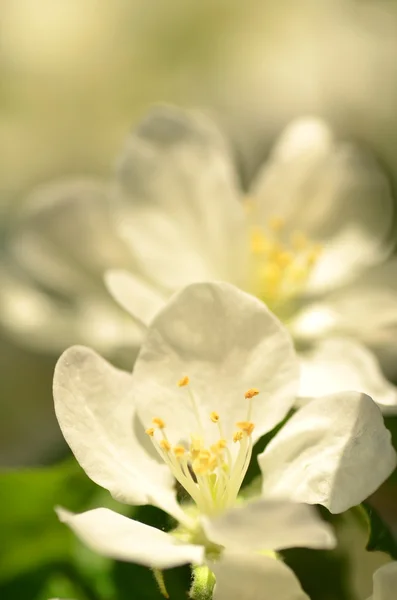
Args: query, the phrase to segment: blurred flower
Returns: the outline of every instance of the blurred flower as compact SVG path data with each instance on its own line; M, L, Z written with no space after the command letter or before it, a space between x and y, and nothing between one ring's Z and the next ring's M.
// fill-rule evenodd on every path
M273 599L279 577L293 589L299 584L285 566L254 553L296 546L317 548L332 547L334 537L307 504L323 504L332 512L339 513L361 502L385 480L394 468L397 460L379 409L369 397L353 391L324 397L298 410L258 457L263 479L261 498L241 506L237 498L251 459L253 444L284 419L294 403L300 369L289 334L261 301L226 283L197 283L182 290L159 312L147 332L132 374L116 369L88 348L72 347L58 361L54 379L55 410L62 432L82 467L93 481L109 490L116 500L137 505L154 504L179 520L179 526L169 534L102 508L75 515L59 508L59 515L91 548L105 555L161 569L189 562L219 561L220 581L237 559L235 554L243 554L251 569L271 573ZM174 487L175 478L194 503L177 504ZM221 583L216 597L224 598Z
M397 575L397 562L391 562L381 567L374 573L373 580L373 595L367 600L392 600L396 597Z
M393 203L388 181L372 158L350 144L337 142L324 122L312 118L295 122L285 131L253 185L250 194L241 201L233 165L223 139L213 123L200 114L162 106L153 110L131 135L118 164L116 183L108 188L85 180L51 185L39 191L28 201L26 213L14 230L9 246L9 264L4 266L0 298L3 324L30 343L63 347L74 341L86 343L108 353L127 345L138 346L145 327L175 289L194 281L227 280L260 297L290 329L302 358L301 396L306 398L351 388L369 393L384 409L395 410L397 399L396 389L386 380L367 345L386 352L395 348L394 331L397 321L397 296L394 287L396 264L392 260L384 262L391 250ZM115 298L134 318L134 323L110 303L99 277L107 270L107 284Z

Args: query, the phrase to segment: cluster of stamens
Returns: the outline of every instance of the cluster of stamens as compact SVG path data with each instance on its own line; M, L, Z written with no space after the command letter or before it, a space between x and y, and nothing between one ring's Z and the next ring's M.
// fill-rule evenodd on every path
M180 444L172 445L167 436L165 422L159 417L152 418L152 425L146 431L163 460L170 468L174 476L185 489L203 513L213 514L228 507L233 506L247 470L252 455L252 440L251 435L254 429L254 424L251 420L252 406L252 399L260 392L255 388L249 389L245 394L245 398L248 404L246 420L236 422L236 430L232 437L232 443L239 444L238 453L231 452L228 441L225 437L220 416L217 412L213 411L208 416L208 426L216 426L219 434L219 439L209 447L205 446L204 431L194 394L189 383L189 378L185 376L178 382L178 386L186 388L197 421L199 433L195 432L190 437L190 444L186 447Z
M278 308L287 301L299 294L306 283L321 253L321 246L312 242L300 231L295 231L288 235L285 231L285 222L280 218L274 218L270 220L266 233L261 227L254 227L251 232L251 252L253 256L254 280L255 293L270 305L273 310Z

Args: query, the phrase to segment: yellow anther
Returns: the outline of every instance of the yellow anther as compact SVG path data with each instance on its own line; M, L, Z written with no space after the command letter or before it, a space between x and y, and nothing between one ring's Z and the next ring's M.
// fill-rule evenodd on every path
M266 283L272 286L278 285L282 278L282 270L276 262L270 261L264 265L262 274L264 279Z
M171 448L171 445L169 441L165 439L161 439L163 440L160 440L159 444L161 448L168 452Z
M177 458L182 458L185 454L186 451L184 447L180 445L178 445L174 447L173 450L174 453Z
M248 435L251 435L253 431L255 426L253 422L249 421L239 421L241 422L237 422L236 425L240 430Z
M210 418L213 423L217 423L219 421L220 417L218 413L214 411L210 413Z
M161 419L162 418L156 417L152 419L153 424L157 426L160 429L164 429L165 427L165 422Z
M234 433L233 438L233 442L235 442L235 443L242 440L243 436L243 432L242 431L238 431Z
M259 229L254 229L251 233L250 242L251 250L253 254L261 254L265 252L269 249L269 243L263 232Z
M269 228L275 232L279 232L285 225L285 220L281 217L280 217L274 216L276 217L272 217L269 221Z
M178 386L180 387L184 387L188 385L190 380L188 376L183 376L178 382Z
M256 388L249 388L245 393L245 397L246 399L250 399L259 394L259 390Z
M226 447L227 445L227 441L224 439L220 439L220 440L211 446L211 450L214 454L218 454L222 452Z
M154 428L149 428L145 430L145 432L148 436L153 437L154 435L154 430L155 432Z
M190 453L193 460L195 460L201 451L203 447L203 441L201 437L197 436L192 436L191 438Z

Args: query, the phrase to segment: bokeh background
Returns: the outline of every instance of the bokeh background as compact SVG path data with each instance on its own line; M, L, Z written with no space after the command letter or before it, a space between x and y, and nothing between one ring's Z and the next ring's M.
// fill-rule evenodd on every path
M211 112L230 137L243 186L247 184L281 130L295 116L315 114L327 118L339 135L369 146L384 166L395 189L397 180L397 1L385 0L199 0L1 0L0 13L0 260L14 219L29 192L42 182L71 175L108 176L127 132L151 104L158 101L203 108ZM63 463L61 474L50 466L68 456L53 413L51 386L56 353L42 349L38 351L2 330L0 336L0 465L4 468L48 466L46 473L30 472L27 486L20 473L9 471L0 491L5 511L3 526L13 540L0 555L0 589L6 598L46 598L53 594L79 594L78 598L97 598L88 583L66 560L67 570L47 570L49 557L63 559L67 534L49 526L48 544L38 563L30 561L41 536L43 542L53 501L65 494L64 505L73 482L78 481L79 495L70 499L70 508L86 508L98 492L71 462ZM149 576L133 566L116 565L119 588L130 598L158 597ZM101 579L103 597L112 598L111 585L104 575L111 567L79 551L89 577ZM368 565L355 579L356 598L365 598L372 578ZM388 515L393 513L394 497L379 502ZM184 570L175 584L175 597L182 593L177 586L189 576ZM140 577L139 592L131 592L136 570ZM141 517L151 522L159 516L147 509ZM32 526L29 531L22 513L28 506Z

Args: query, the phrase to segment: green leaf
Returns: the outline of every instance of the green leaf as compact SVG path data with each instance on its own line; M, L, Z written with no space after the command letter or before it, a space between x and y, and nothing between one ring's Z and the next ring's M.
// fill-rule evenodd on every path
M373 507L365 503L357 508L357 513L367 526L369 535L366 549L369 551L381 551L386 553L395 560L397 560L397 542L387 525Z
M99 488L90 481L73 458L55 466L31 470L2 472L0 476L0 527L2 542L0 549L0 582L37 568L49 562L63 561L71 555L74 543L73 534L59 522L54 512L54 506L61 504L72 510L86 509L90 500L98 493Z

